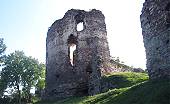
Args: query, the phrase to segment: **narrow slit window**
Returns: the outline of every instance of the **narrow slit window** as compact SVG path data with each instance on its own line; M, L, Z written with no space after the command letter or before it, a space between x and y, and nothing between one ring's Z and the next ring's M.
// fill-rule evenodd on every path
M75 58L75 53L77 41L77 37L76 37L72 34L71 34L68 39L68 54L70 63L73 67L74 64Z
M70 52L70 62L73 67L74 61L74 52L76 49L76 44L71 44L69 48Z

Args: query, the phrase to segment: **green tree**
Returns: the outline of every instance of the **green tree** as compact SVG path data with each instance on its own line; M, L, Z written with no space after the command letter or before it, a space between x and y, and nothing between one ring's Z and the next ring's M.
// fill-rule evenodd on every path
M10 88L14 88L17 92L18 96L18 100L19 104L21 104L21 98L22 93L24 93L23 96L26 100L30 102L31 96L30 91L32 87L35 87L39 79L39 76L41 73L42 68L40 63L35 59L31 57L27 57L24 53L25 52L19 51L14 51L16 52L12 53L5 58L4 62L5 66L2 70L1 77L7 82L7 86Z
M4 43L4 39L2 38L0 38L0 64L1 66L4 60L5 56L6 45ZM0 97L2 97L5 89L6 89L6 83L5 82L1 77L0 75ZM0 74L1 76L1 72Z
M4 81L2 77L0 77L0 99L4 94L4 92L7 87L7 84L5 80Z
M38 97L41 97L42 91L44 90L45 86L45 64L41 63L40 65L41 69L40 67L41 71L41 73L39 73L39 77L38 82L36 85L36 93Z
M0 63L3 63L4 57L5 56L4 53L6 49L6 45L4 43L4 39L2 38L0 38Z

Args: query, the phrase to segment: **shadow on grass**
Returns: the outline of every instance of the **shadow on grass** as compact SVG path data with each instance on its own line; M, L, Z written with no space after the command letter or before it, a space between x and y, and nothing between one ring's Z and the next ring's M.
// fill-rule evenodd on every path
M170 104L170 80L168 79L161 79L157 81L150 81L143 83L140 84L136 86L134 86L121 93L116 96L110 96L107 98L103 100L98 101L98 103L103 104Z
M125 72L127 73L123 72L125 73L119 73L107 76L104 76L103 78L103 82L105 82L109 83L110 86L109 87L110 89L115 88L122 88L129 87L138 83L144 82L144 81L148 80L148 78L147 74L143 73L131 73Z

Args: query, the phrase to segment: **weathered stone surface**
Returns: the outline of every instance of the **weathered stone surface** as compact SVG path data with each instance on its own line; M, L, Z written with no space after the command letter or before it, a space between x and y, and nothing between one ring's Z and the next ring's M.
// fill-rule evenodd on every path
M147 68L149 75L151 79L162 77L170 77L170 0L146 0L144 4L143 3L143 8L142 13L140 19L141 19L141 23L143 38L144 44L146 51L147 64Z
M88 12L82 10L78 10L72 9L67 11L62 19L55 21L49 29L47 34L46 45L46 85L44 99L59 99L68 97L72 96L76 96L93 95L101 92L101 76L106 70L108 68L107 63L109 62L110 54L107 39L107 35L105 22L105 18L101 11L94 9ZM70 62L70 48L72 45L76 45L76 49L73 53L73 62ZM77 24L82 22L84 27L83 31L77 31Z
M133 68L132 71L135 72L140 73L144 73L145 71L143 69L139 68Z

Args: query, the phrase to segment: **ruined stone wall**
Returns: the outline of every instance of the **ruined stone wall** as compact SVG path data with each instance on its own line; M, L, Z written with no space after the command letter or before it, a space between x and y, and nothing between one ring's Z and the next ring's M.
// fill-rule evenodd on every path
M141 23L143 38L144 44L146 51L147 64L147 68L149 75L151 79L162 77L170 77L170 0L146 0L144 4L143 3L143 8L141 16Z
M88 12L81 10L70 9L72 10L67 11L62 19L55 21L49 29L47 34L46 43L46 78L45 99L64 98L72 96L94 95L101 92L101 83L100 81L102 73L106 72L107 66L107 62L108 64L110 56L109 49L107 39L107 35L105 22L105 18L101 11L94 9ZM74 52L73 61L73 65L71 64L70 59L70 47L72 44L76 44L76 49ZM82 21L84 29L80 31L77 31L77 26Z

